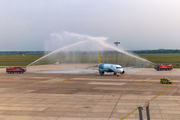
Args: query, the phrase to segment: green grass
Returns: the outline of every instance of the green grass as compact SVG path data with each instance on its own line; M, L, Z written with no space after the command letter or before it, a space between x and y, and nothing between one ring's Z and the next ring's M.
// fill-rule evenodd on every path
M25 55L24 57L20 55L7 55L3 56L0 56L0 66L26 66L30 63L43 56L44 55ZM8 62L12 62L13 63L10 63ZM16 63L16 62L20 62L18 63ZM15 62L14 64L13 61L14 62ZM4 63L1 63L2 62Z
M167 54L169 53L165 54L138 54L139 56L145 58L150 61L155 62L164 62L162 63L167 62L172 63L176 63L180 62L180 53L173 53Z
M6 55L4 56L0 56L0 62L31 62L43 56L44 55L25 55L24 57L20 55Z
M173 68L180 68L180 53L168 53L164 54L138 54L139 56L145 58L150 61L156 63L162 63L166 65L170 63L171 64L173 65Z
M27 66L29 64L27 63L0 63L0 66Z
M53 55L41 60L37 63L35 64L43 64L54 63L54 61L58 61L70 63L76 62L77 63L96 63L97 61L97 55L95 54L90 55L80 54L61 54L57 55ZM0 56L0 66L27 66L27 65L43 56L44 55L25 55L24 57L20 55L8 55L4 56ZM175 68L176 67L180 67L180 64L173 64L174 63L180 63L180 53L172 53L170 54L138 54L138 56L139 56L153 62L158 63L172 63ZM115 63L116 61L116 55L114 54L104 54L100 55L100 58L103 63ZM127 64L134 61L138 62L139 60L136 59L122 54L118 54L118 62L126 62ZM20 62L18 63L13 63L14 62ZM12 63L10 63L11 61ZM4 63L1 63L2 62Z

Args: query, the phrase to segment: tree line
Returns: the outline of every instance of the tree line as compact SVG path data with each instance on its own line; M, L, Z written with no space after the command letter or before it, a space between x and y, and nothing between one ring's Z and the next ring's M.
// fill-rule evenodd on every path
M178 49L160 49L156 50L136 50L128 51L136 54L153 54L168 53L180 53L180 50ZM46 54L52 52L50 51L45 51L47 52L43 51L0 51L0 55L5 54L21 54L19 55L24 54ZM120 54L120 52L113 50L108 50L104 51L96 51L92 52L94 51L89 52L83 51L71 51L68 53L78 53L83 54L87 54L91 53L90 54L94 53L95 54L99 53L108 54L113 54L117 53ZM62 53L67 53L65 52L59 52Z
M156 50L143 50L131 51L137 54L154 54L167 53L180 53L180 50L176 49L160 49Z

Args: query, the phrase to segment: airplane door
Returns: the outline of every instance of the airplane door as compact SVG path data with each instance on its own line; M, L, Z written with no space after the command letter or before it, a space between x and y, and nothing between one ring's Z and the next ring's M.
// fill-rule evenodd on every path
M110 66L113 71L115 71L115 67L111 65L112 66Z

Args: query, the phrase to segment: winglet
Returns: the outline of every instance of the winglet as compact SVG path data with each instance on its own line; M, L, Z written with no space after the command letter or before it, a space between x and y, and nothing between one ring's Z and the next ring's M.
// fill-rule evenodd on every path
M97 57L98 62L97 66L99 66L101 63L99 55Z

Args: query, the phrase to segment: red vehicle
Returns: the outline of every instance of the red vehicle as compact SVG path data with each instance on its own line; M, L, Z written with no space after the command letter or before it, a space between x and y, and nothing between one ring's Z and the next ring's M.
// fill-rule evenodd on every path
M14 74L12 73L23 73L27 71L26 68L27 67L8 67L7 69L6 67L6 72L10 74L10 73Z
M172 70L173 68L173 66L171 65L156 65L155 68L157 71L168 70Z

